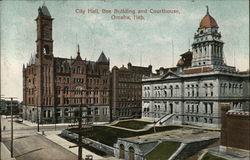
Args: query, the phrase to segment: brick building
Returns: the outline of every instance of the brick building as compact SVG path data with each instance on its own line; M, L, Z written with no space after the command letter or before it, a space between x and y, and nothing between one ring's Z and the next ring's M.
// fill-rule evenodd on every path
M142 91L142 87L141 81L143 76L150 76L151 73L152 75L152 67L150 64L148 67L134 66L133 67L131 63L128 63L127 68L123 66L119 68L115 66L112 69L111 84L111 91L112 95L111 97L112 115L113 119L116 119L121 118L119 119L128 118L140 118L141 116L141 111Z
M38 9L38 17L35 19L37 24L36 54L32 56L29 64L23 66L23 100L24 104L23 109L23 118L32 121L36 121L39 119L40 123L51 123L58 122L56 123L69 122L72 116L74 116L74 112L81 105L86 105L91 108L91 112L95 117L94 121L109 121L110 116L109 99L110 74L109 69L109 61L103 52L100 55L97 61L88 61L81 58L79 44L76 56L75 58L68 58L54 57L53 51L52 24L53 20L47 7L44 5Z
M250 150L250 110L244 110L230 109L230 104L222 104L221 107L221 125L222 123L221 130L221 145L220 149L225 150L230 150L231 148L235 148L247 150Z

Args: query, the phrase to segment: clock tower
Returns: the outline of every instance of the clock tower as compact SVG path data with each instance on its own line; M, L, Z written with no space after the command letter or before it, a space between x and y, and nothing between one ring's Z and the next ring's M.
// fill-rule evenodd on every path
M36 39L38 57L39 59L42 55L49 56L53 56L53 48L52 31L52 24L53 18L51 18L51 16L47 7L46 7L44 3L43 6L38 8L38 17L35 19L37 23L37 41Z
M35 95L37 96L37 105L41 107L41 112L43 111L42 107L45 106L53 106L54 104L55 99L54 94L54 61L53 50L52 29L52 22L53 20L47 7L44 3L43 6L38 8L38 17L35 19L37 24L37 33L36 48L37 46L36 53L37 51L36 57L37 77L37 86Z

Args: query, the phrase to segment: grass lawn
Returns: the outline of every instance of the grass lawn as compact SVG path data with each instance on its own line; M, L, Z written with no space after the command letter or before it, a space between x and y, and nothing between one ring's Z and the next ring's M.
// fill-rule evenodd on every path
M225 158L219 157L209 153L207 153L203 156L202 160L227 160Z
M158 145L158 146L145 156L146 159L149 160L165 160L169 159L174 152L178 149L181 143L177 142L175 142L165 141Z
M93 126L93 130L90 136L91 139L98 141L102 143L110 146L113 147L113 144L117 142L118 137L121 138L125 138L137 136L153 133L155 133L154 132L153 128L150 128L149 130L137 132L129 131L122 129L114 128L106 126ZM178 126L165 126L163 127L156 127L156 130L157 132L170 130L182 128ZM79 133L78 129L68 129L71 131L77 133ZM82 130L81 133L84 137L85 134Z
M139 130L137 129L142 129L147 125L152 123L150 122L140 121L136 120L130 120L126 121L121 121L114 125L114 126L126 128L130 129Z

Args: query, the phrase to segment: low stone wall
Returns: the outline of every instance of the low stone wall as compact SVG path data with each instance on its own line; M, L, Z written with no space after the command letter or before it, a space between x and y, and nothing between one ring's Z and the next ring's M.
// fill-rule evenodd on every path
M179 152L176 156L172 157L171 156L171 160L175 160L186 159L186 158L191 156L203 149L207 147L208 145L212 144L220 139L217 136L216 138L212 138L208 139L195 141L191 142L185 143L185 147L180 151Z
M114 156L114 152L115 148L109 146L101 143L97 141L87 138L82 141L86 142L89 143L89 142L91 143L90 146L96 149L106 153L107 155Z
M89 138L85 138L87 139L83 139L83 142L90 143L89 147L90 146L94 148L107 154L107 155L114 156L114 154L115 148L109 146L101 143L97 141L93 140ZM61 136L71 139L76 139L78 138L78 134L72 132L67 130L64 130L61 132Z

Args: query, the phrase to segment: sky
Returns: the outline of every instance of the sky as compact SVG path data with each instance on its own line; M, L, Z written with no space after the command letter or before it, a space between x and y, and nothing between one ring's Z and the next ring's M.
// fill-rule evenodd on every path
M121 0L115 1L111 0L97 1L27 1L0 1L1 53L1 96L8 97L12 96L17 98L22 102L22 65L28 63L31 55L35 53L36 46L35 42L36 38L36 24L35 19L38 14L38 7L43 5L44 2L48 8L53 19L53 38L54 42L53 49L53 53L55 57L66 57L64 58L76 57L76 52L77 44L79 44L82 58L89 60L97 60L102 51L110 58L110 67L126 65L130 62L134 65L138 65L147 66L151 64L154 70L160 67L171 67L176 65L180 55L190 49L193 41L193 37L199 26L200 21L206 15L206 5L208 5L210 14L216 20L224 42L224 52L225 60L228 65L235 66L240 70L247 70L249 67L249 11L248 0L175 0L139 0L133 0L127 1ZM111 15L122 16L124 15L133 17L133 14L102 14L76 13L77 9L85 10L92 9L98 9L100 13L104 9L108 9L113 11L115 9L146 10L155 9L178 10L178 13L164 13L160 14L152 13L138 13L135 15L142 15L145 20L112 20Z

